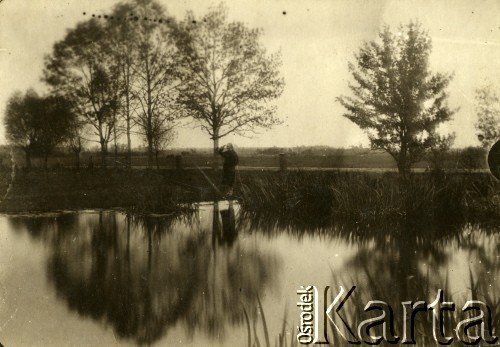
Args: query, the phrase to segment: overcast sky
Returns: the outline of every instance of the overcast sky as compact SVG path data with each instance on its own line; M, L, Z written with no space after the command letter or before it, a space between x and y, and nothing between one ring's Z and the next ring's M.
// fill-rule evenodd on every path
M281 49L283 60L282 70L286 84L284 93L277 102L279 115L284 121L284 125L251 138L227 137L227 141L232 141L241 146L287 146L310 145L348 146L368 143L366 137L353 123L342 117L343 109L335 100L337 96L347 93L347 83L351 80L347 65L363 41L376 38L380 25L389 24L395 31L399 24L417 18L428 31L433 41L431 67L434 72L454 72L454 78L448 90L450 94L449 105L460 109L446 130L456 132L456 146L478 145L474 129L474 90L486 83L498 83L500 74L500 1L441 1L309 0L232 0L226 2L231 19L245 22L250 27L261 27L264 31L263 43L271 53ZM42 93L44 86L40 81L44 55L49 54L54 43L63 38L68 28L74 27L76 23L89 18L89 14L105 14L117 1L111 0L3 0L0 5L0 113L4 113L6 100L17 89L24 91L31 86ZM211 5L216 5L220 1L194 0L159 0L171 15L181 19L188 9L200 15ZM182 128L174 146L187 147L212 146L208 136L196 129ZM3 130L0 130L0 143L5 143ZM134 145L140 144L137 138Z

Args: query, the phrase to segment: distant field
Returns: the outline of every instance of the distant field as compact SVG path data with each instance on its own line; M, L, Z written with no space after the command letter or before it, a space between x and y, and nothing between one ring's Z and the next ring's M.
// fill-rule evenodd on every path
M345 156L333 155L326 156L316 155L311 156L295 155L290 155L286 156L286 160L288 167L293 168L309 167L326 168L396 168L394 162L390 156L378 153L373 155L349 155ZM278 168L280 165L280 159L278 155L260 155L240 156L239 166L244 167L261 167ZM183 155L182 160L183 166L187 168L192 167L211 167L214 158L209 155ZM58 156L49 158L48 163L48 167L71 167L75 165L74 158L67 156ZM92 162L94 166L100 166L100 156L86 154L81 157L81 166L86 167ZM163 156L159 158L159 164L161 168L176 168L176 160L175 156ZM148 163L147 156L132 156L132 167L146 167ZM116 161L116 166L124 166L125 158L122 154ZM111 167L115 166L115 159L112 155L107 158L107 165ZM36 167L42 165L41 160L34 159L32 164ZM17 161L22 165L24 165L24 161ZM421 167L425 167L425 163L422 163ZM223 160L219 160L221 164Z
M284 155L287 165L291 169L310 168L333 169L396 169L395 161L388 153L362 148L334 148L322 146L316 147L302 147L288 148L237 148L240 161L239 168L280 168L280 155ZM206 167L211 167L213 162L212 149L171 149L160 154L158 160L161 169L170 169L176 167L176 156L181 155L183 167L187 168ZM470 147L463 149L454 149L447 153L439 162L442 168L449 169L487 169L485 149ZM71 168L75 166L75 159L73 155L63 151L57 151L48 158L48 168L55 168L62 167ZM83 151L80 157L80 166L84 168L90 166L99 167L101 162L100 154L96 151ZM107 167L125 167L125 153L120 151L116 157L110 148L107 159ZM134 150L132 156L132 166L136 168L145 168L148 164L147 156L144 151ZM8 169L11 165L11 149L6 146L0 146L0 168ZM25 167L25 157L22 151L18 150L13 152L17 167ZM427 159L412 165L417 169L426 169L433 166ZM43 161L39 158L33 157L32 162L33 167L43 167ZM219 163L222 163L222 158L218 157Z
M352 154L336 155L316 155L288 154L284 156L288 167L292 169L295 168L367 168L396 169L395 161L387 153L373 153ZM264 168L278 168L280 165L280 159L279 155L255 154L251 155L240 155L239 167ZM208 167L212 165L213 157L210 155L189 154L187 155L182 155L182 163L185 168ZM49 158L48 163L48 167L75 167L75 162L74 158L68 155L60 156L54 156ZM80 162L81 167L87 167L91 163L96 167L100 166L100 156L96 154L83 153L81 157ZM176 160L175 155L164 155L159 158L159 166L163 169L176 168ZM107 161L108 167L123 167L125 164L125 156L122 154L115 159L113 155L108 156ZM134 155L132 158L132 166L138 168L147 167L148 161L146 155ZM463 166L457 158L449 158L442 163L444 168L463 168ZM431 165L426 161L422 161L415 164L413 167L426 169ZM24 160L21 155L17 155L16 161L19 166L24 166ZM39 159L33 159L33 167L41 167L43 162ZM485 161L480 158L479 163L476 168L487 168ZM7 165L9 160L4 160ZM222 163L220 157L218 162Z

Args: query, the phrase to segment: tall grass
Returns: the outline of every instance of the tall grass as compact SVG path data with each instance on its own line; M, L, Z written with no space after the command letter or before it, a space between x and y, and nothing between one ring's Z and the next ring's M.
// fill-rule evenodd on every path
M401 182L396 174L388 173L384 174L341 172L319 172L297 172L277 173L273 175L248 177L241 186L241 193L244 210L260 214L270 214L295 218L323 219L333 217L344 217L361 221L372 219L409 217L433 219L439 221L466 218L479 218L495 216L500 218L500 185L488 175L478 173L454 174L435 176L429 173L414 174L409 181Z
M427 304L431 304L436 298L437 290L431 284L429 271L423 280L408 288L408 292L401 292L399 286L394 286L387 283L382 283L365 272L368 277L369 283L368 290L357 289L342 308L341 315L349 327L356 328L365 318L377 316L366 312L364 308L368 300L382 300L388 303L394 310L394 332L400 339L396 345L400 346L404 328L403 323L405 317L400 302L410 300L414 302L425 299ZM445 296L443 301L451 301L457 304L454 311L442 311L442 318L445 335L454 337L452 346L463 346L453 331L461 320L475 316L468 313L462 312L461 308L467 300L479 300L486 304L492 311L492 322L497 322L500 317L500 300L497 294L498 290L498 285L486 292L482 286L489 285L473 275L470 269L468 281L468 290L459 294L452 292L449 283L449 273L447 273L442 289ZM259 314L249 315L247 311L243 306L247 335L246 346L251 347L294 347L298 345L295 327L287 333L287 327L290 322L285 308L280 332L271 336L260 299L258 299ZM416 345L423 347L439 345L432 334L432 312L415 315L414 328ZM345 346L350 345L344 338L359 338L357 335L353 337L346 330L343 323L334 314L333 318L337 327L328 319L328 336L329 346ZM344 285L350 281L340 280L332 270L332 279L333 289L330 293L329 302L333 301L339 287L342 283L346 289L351 287ZM370 333L376 335L382 335L382 331L377 328L371 329ZM379 346L395 346L387 341L382 341ZM470 336L479 334L479 330L473 329L469 332ZM499 334L494 324L492 334ZM293 319L291 325L295 325Z
M159 214L176 215L176 214L192 212L194 209L191 204L185 202L185 194L181 188L177 186L158 185L156 186L131 187L130 189L122 189L121 193L133 202L126 209L128 213L136 215L144 215Z

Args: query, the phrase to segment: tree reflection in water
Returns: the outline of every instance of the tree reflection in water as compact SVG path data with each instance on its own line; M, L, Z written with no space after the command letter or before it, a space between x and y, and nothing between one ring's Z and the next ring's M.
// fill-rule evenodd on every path
M396 334L402 335L402 301L434 300L439 289L445 290L445 299L457 303L455 314L447 316L445 330L449 336L460 317L458 313L464 301L473 298L484 301L491 308L500 307L500 287L497 279L500 274L500 254L498 226L478 225L461 221L455 225L415 219L350 221L317 219L311 221L241 213L232 206L216 205L207 213L182 218L128 218L121 213L103 212L92 214L66 214L41 218L9 218L13 230L29 230L32 237L46 244L49 252L48 277L59 296L65 300L70 308L82 315L111 326L117 336L145 344L157 341L176 325L184 327L189 335L201 332L221 341L230 327L245 324L243 306L252 318L257 317L257 299L278 284L277 275L281 270L281 264L275 253L258 248L260 242L244 242L239 234L257 231L272 237L286 234L290 238L298 240L305 235L314 236L319 244L330 238L354 245L354 255L345 257L342 267L332 272L332 288L358 286L342 313L354 326L367 317L363 311L368 300L384 300L394 307ZM417 320L418 346L435 345L429 325L430 320L419 314ZM494 308L494 321L500 321L499 311ZM333 345L342 345L345 341L335 340ZM298 288L285 288L292 293Z
M276 256L257 249L255 244L251 245L238 242L235 212L233 206L220 210L217 205L212 210L212 226L193 216L186 220L161 217L137 218L113 212L99 212L95 214L65 214L57 217L37 218L14 218L9 221L15 229L26 228L33 237L46 243L49 249L48 278L55 288L57 295L65 300L70 309L112 327L116 335L122 338L134 339L138 344L149 344L165 336L170 328L179 323L187 329L187 335L191 336L198 331L221 340L229 327L243 323L243 308L257 310L257 294L262 294L273 284L271 280L279 270L280 263Z
M358 226L359 232L365 235L365 239L354 256L345 263L344 274L332 273L334 288L356 286L356 291L345 310L346 315L353 326L357 327L362 320L380 315L380 312L364 313L364 306L371 300L381 300L390 304L394 311L394 328L398 336L402 338L404 330L403 324L405 319L402 302L426 301L428 305L435 301L439 290L444 290L445 301L453 301L456 305L455 312L445 312L443 317L445 336L455 337L453 346L461 345L454 332L458 322L467 317L476 316L478 312L461 313L462 305L468 300L474 299L484 301L493 311L498 311L499 297L490 295L499 290L498 281L491 281L494 276L500 275L500 268L496 254L490 246L493 240L499 241L499 236L485 235L484 229L472 235L469 231L470 225L452 225L437 227L412 220L407 220L392 226L388 223L384 225L372 226L372 231ZM437 344L432 331L432 311L415 314L415 337L418 346L433 346ZM381 336L382 329L372 329L372 334ZM333 335L337 344L342 341L338 335ZM459 255L462 251L467 255L461 259ZM482 261L469 261L479 257ZM491 271L496 274L484 276ZM385 342L381 345L392 345ZM495 289L491 291L493 282ZM456 253L449 251L454 248Z
M286 233L299 239L305 235L314 235L321 239L333 239L342 240L357 247L354 255L346 259L341 268L331 271L332 281L331 301L339 292L339 285L346 290L356 285L354 293L342 310L342 314L354 332L361 321L380 315L380 311L364 312L365 305L371 300L381 300L389 303L394 310L395 332L401 338L403 334L403 311L401 301L425 301L429 304L435 301L439 288L444 291L444 300L456 302L455 313L446 312L444 318L446 336L454 336L454 345L461 345L453 331L458 322L467 317L460 311L467 300L480 300L492 308L493 322L500 321L500 270L500 236L498 224L472 223L461 220L450 223L444 218L437 217L431 220L403 217L395 220L367 219L360 221L318 218L310 220L276 217L243 211L244 217L251 228L270 235ZM418 346L436 346L432 331L432 316L429 312L416 314L416 335ZM330 324L329 337L333 345L348 344ZM374 329L371 333L381 336L381 329ZM338 325L343 328L343 323L337 320ZM475 316L478 312L468 312ZM392 344L381 343L388 346Z

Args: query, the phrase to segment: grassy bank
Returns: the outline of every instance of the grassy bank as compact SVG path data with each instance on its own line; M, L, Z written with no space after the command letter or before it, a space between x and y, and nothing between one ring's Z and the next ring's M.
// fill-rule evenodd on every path
M240 198L245 212L257 215L269 215L304 220L319 220L337 217L360 221L384 218L414 217L439 220L448 219L483 219L500 216L500 184L487 173L457 173L436 175L429 173L415 174L407 184L401 184L396 173L378 173L306 171L291 171L283 173L275 171L245 170L238 173L235 194ZM0 211L7 212L45 211L72 209L121 208L141 212L167 212L178 209L179 204L210 200L216 197L211 184L220 182L220 173L207 170L203 174L198 170L155 170L85 169L81 170L59 169L55 170L44 170L18 171L10 192L6 199L0 203Z
M483 173L463 173L441 174L424 173L414 174L408 182L401 183L396 173L379 174L375 173L337 172L289 172L285 174L276 174L249 177L242 186L244 208L247 213L264 216L268 214L277 215L287 219L292 218L296 220L314 219L316 222L333 217L359 221L378 220L382 218L426 219L437 223L467 220L483 220L493 218L500 219L500 184L491 175Z
M213 197L213 190L207 181L198 170L186 170L180 174L174 170L117 170L87 169L78 170L64 169L55 170L18 170L12 188L7 198L0 202L0 211L5 212L48 211L71 209L106 209L113 208L130 209L137 212L154 212L167 213L173 210L177 210L179 204L209 199ZM217 181L217 175L207 172L211 180Z

